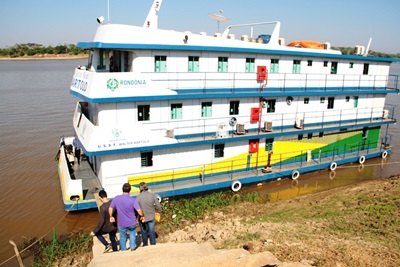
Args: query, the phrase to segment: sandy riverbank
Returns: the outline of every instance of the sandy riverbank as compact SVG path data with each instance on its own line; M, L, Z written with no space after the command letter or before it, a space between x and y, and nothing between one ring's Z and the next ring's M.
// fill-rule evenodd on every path
M218 250L230 250L245 249L251 254L271 253L282 262L298 262L294 266L400 266L400 187L400 178L396 176L348 186L277 202L249 202L239 203L207 213L197 220L181 222L175 231L169 233L160 231L159 243L168 244L194 242L201 244L209 243ZM105 255L108 266L112 266L113 260L119 263L141 263L140 253L124 253L119 252L114 255ZM80 255L72 255L57 262L58 266L67 266L61 263L68 262L68 266L87 266L94 254L88 252ZM222 266L212 262L208 261L206 266ZM170 252L164 252L164 257L169 258ZM93 260L92 264L96 265L97 260ZM158 229L162 230L162 225L158 225ZM261 266L249 264L245 266ZM171 267L174 260L170 259ZM273 266L286 266L279 264Z

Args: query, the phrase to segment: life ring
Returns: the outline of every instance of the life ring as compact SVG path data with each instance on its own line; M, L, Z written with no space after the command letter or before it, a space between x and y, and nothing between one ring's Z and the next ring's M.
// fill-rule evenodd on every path
M337 167L337 163L336 162L332 162L330 165L329 169L332 171L335 171Z
M291 175L292 180L297 180L299 178L300 174L301 173L297 170L294 170Z
M363 164L364 163L366 159L365 156L360 156L358 160L359 164Z
M382 158L384 159L388 156L388 152L385 150L384 150L381 155Z
M156 194L156 197L159 203L161 203L162 199L160 195Z
M231 188L233 192L237 192L241 189L242 185L240 181L234 181L231 186Z

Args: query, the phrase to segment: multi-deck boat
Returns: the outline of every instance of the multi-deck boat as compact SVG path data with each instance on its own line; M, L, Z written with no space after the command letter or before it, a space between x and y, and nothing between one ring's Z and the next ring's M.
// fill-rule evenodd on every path
M331 48L329 43L298 41L285 45L285 40L279 36L280 22L231 25L224 32L212 35L158 29L157 17L162 1L155 0L143 26L132 26L100 23L93 41L78 43L78 47L91 50L87 66L76 67L70 89L71 94L79 98L73 119L73 126L84 155L81 164L74 163L72 137L63 138L60 148L58 167L65 210L76 210L96 207L94 195L101 188L105 188L111 197L119 194L123 183L129 182L135 190L140 182L145 181L161 198L227 188L238 191L242 185L286 177L297 180L301 174L322 169L335 170L338 165L355 162L363 164L367 158L379 157L386 158L391 152L388 126L396 122L394 106L385 104L386 94L399 93L398 77L389 75L390 64L396 59L367 56L369 50L357 45L353 55L345 55ZM269 33L262 31L271 28Z

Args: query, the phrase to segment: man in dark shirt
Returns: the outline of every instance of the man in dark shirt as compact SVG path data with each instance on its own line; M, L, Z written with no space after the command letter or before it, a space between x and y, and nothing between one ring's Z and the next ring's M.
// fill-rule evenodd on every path
M100 207L99 211L100 215L99 223L93 231L93 232L99 240L105 247L104 253L105 252L107 252L112 248L113 251L118 251L118 248L116 238L117 227L112 223L110 221L109 212L108 212L110 204L110 203L107 197L107 193L103 190L102 189L99 193L99 197L101 202L103 203ZM103 234L107 234L108 232L109 236L110 239L111 243L111 244L108 243L103 236Z

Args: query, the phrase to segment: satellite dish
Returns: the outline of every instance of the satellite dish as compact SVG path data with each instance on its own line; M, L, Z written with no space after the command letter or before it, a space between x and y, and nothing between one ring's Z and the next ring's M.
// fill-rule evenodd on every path
M208 16L214 20L217 21L217 25L218 31L219 33L219 25L221 22L225 22L230 20L230 19L223 15L223 11L224 12L221 8L218 13L209 13Z

